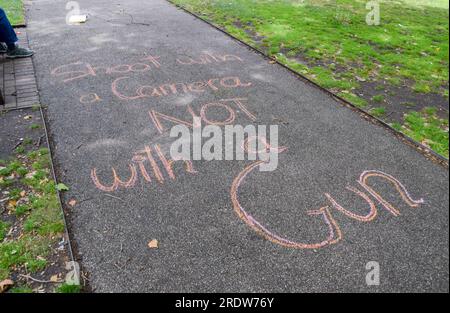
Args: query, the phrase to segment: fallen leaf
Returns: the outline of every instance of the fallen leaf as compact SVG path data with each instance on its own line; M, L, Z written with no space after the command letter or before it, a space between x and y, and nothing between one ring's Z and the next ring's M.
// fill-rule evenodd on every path
M17 204L17 201L15 200L12 200L8 201L8 205L7 203L8 208L15 208Z
M52 277L51 275L50 281L53 282L58 282L59 278L58 279L58 275L53 275Z
M74 199L72 199L67 203L72 207L74 207L77 203L78 202Z
M14 282L13 281L9 279L6 279L0 282L0 293L2 293L6 291L9 287L14 285Z
M59 191L67 191L69 190L69 186L68 188L65 184L62 183L60 183L56 185L56 189Z
M20 194L21 197L25 197L26 193L26 191L22 191Z
M154 249L158 248L158 240L154 239L152 240L148 243L148 247L152 249Z

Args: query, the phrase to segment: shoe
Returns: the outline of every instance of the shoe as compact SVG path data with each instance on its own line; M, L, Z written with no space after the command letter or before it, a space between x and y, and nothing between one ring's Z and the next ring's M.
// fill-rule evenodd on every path
M3 54L7 52L7 48L6 44L2 43L0 43L0 54Z
M12 50L8 50L6 53L6 58L11 59L21 58L30 57L35 53L31 50L17 46L16 48Z

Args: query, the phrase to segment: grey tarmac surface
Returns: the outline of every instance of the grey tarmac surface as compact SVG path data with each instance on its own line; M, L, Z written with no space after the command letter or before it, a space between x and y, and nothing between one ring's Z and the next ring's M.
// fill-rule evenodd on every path
M89 271L92 290L99 292L395 292L428 291L449 292L449 196L448 169L434 163L381 127L372 124L320 91L223 34L165 1L109 0L79 1L81 12L90 14L87 23L75 26L66 25L66 0L35 0L28 7L30 46L37 52L34 58L42 103L48 106L47 115L59 180L70 187L63 201L75 199L78 205L68 208L70 231L85 270ZM279 125L279 143L289 149L279 155L279 168L273 172L252 171L241 181L237 194L240 204L259 224L248 217L247 224L235 212L231 195L233 182L252 161L195 161L193 166L196 173L189 173L182 164L174 165L174 180L157 154L157 147L167 158L173 138L168 137L173 122L160 118L161 134L149 114L150 110L192 123L189 107L198 114L202 108L208 121L231 121L235 124ZM368 178L368 184L401 213L397 217L370 196L377 209L377 216L365 222L352 218L333 207L324 194L329 194L343 207L359 216L368 215L368 203L345 187L351 186L368 194L357 182L361 174L369 170L381 171L394 177L404 185L414 200L423 198L425 203L412 207L403 201L393 184L378 176ZM238 76L242 86L231 88L234 80L212 81L212 86L190 85L191 91L184 93L181 85L177 85L178 94L157 94L153 88L169 83L191 83ZM135 167L137 179L112 191L99 190L91 176L94 168L100 185L113 186L113 168L125 183ZM380 264L380 286L366 285L366 264L372 260ZM158 182L149 158L136 157L146 147L150 148L164 181ZM216 62L187 65L188 56L196 59L205 52L215 54ZM242 101L248 112L228 101L218 105L204 105L232 98L247 98ZM332 216L308 215L311 210L327 207ZM299 243L298 249L282 245L280 237ZM158 239L159 249L149 249L148 241ZM151 181L145 181L139 165L145 167ZM135 98L138 87L142 93L153 96ZM158 63L142 59L151 56L158 57ZM222 63L220 56L228 55Z

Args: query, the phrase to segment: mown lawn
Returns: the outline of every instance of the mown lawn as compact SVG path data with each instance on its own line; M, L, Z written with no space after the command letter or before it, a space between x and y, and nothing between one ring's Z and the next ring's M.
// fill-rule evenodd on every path
M4 9L10 21L13 26L17 25L21 25L25 24L24 10L22 0L0 0L0 7Z
M380 1L380 24L371 26L366 23L366 17L370 10L366 8L367 1L361 0L188 0L171 0L175 3L203 17L321 85L367 111L395 125L399 129L448 158L448 131L449 17L448 2L441 0L398 0ZM433 121L433 136L428 136L429 131L417 134L414 127L410 128L411 113Z

